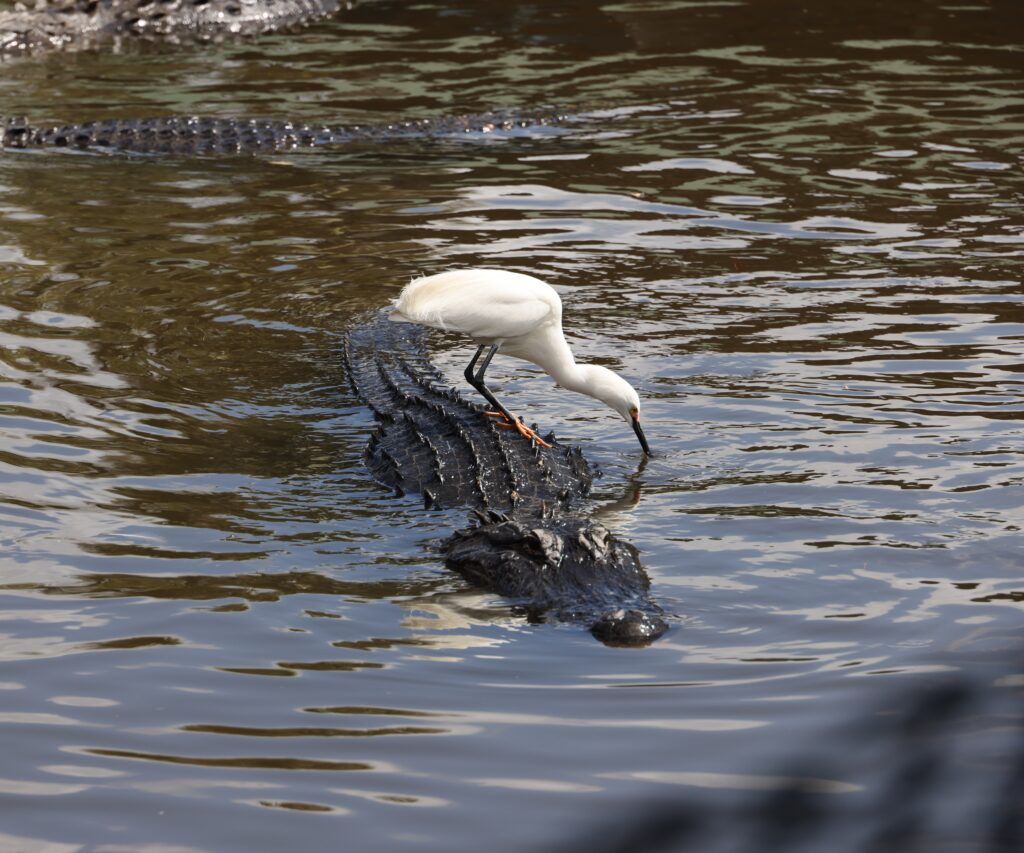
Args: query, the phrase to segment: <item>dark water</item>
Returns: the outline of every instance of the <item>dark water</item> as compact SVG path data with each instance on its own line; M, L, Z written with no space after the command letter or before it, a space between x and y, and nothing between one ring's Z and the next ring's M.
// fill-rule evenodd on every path
M554 105L582 117L564 130L526 138L413 141L249 158L146 158L0 153L0 721L0 851L548 850L591 829L621 804L771 789L793 755L828 742L859 709L1011 647L1021 626L1024 505L1023 26L1017 3L565 2L373 3L304 32L209 48L50 56L0 64L0 111L41 122L188 112L346 122ZM642 471L631 431L518 362L495 360L510 405L578 444L604 469L591 510L641 549L658 600L675 615L670 635L645 651L606 649L577 627L527 624L504 600L471 589L436 563L426 543L462 523L464 512L431 512L370 482L359 459L372 421L347 390L337 357L340 336L361 312L387 302L412 275L472 264L531 271L556 284L567 304L569 336L580 357L616 367L640 386L654 459ZM837 798L858 788L839 762L819 785ZM469 352L444 340L436 358L456 378Z

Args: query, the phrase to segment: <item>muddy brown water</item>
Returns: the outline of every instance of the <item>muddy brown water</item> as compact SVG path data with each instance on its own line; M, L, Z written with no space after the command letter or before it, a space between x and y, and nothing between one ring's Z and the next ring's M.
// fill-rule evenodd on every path
M254 157L126 157L52 152L0 155L0 851L545 850L581 835L620 805L769 789L795 755L828 741L857 709L1012 644L1022 618L1024 288L1021 284L1024 26L1015 3L573 2L453 3L368 3L327 23L292 34L212 47L54 55L0 63L0 112L43 122L183 113L348 122L556 106L579 120L526 138L407 141ZM471 589L434 560L428 544L464 521L464 512L432 512L369 481L359 457L373 423L340 376L339 338L358 315L391 299L411 276L471 264L537 273L561 290L578 355L619 369L640 387L653 459L643 468L628 427L522 364L498 358L492 370L512 406L577 444L604 470L588 510L638 546L673 629L648 650L605 649L577 626L529 625L507 601ZM437 340L436 359L456 380L469 351L455 340ZM847 791L841 742L828 791Z

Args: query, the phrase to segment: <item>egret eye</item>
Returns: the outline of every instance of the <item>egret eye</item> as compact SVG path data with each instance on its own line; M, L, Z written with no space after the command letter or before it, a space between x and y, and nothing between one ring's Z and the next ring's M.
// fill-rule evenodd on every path
M640 414L638 408L634 406L630 408L629 412L631 419L638 419Z

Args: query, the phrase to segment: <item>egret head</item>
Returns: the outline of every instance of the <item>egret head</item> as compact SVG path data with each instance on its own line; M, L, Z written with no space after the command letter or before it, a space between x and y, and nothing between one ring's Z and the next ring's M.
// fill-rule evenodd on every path
M585 372L587 386L585 393L601 401L621 415L632 427L645 454L650 456L650 449L640 424L640 401L637 392L627 381L610 369L597 365L580 365L580 370Z

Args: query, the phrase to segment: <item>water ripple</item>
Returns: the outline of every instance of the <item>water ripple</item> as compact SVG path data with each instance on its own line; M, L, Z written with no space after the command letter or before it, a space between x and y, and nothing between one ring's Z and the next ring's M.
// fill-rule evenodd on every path
M4 63L0 112L41 122L188 112L343 123L507 109L571 115L558 131L499 140L474 135L227 159L0 154L0 686L7 812L0 848L24 851L237 849L240 826L266 850L336 847L339 828L353 850L514 848L543 849L594 824L596 802L649 803L664 789L722 809L746 790L861 803L887 789L861 739L837 724L928 687L1019 658L1021 497L1024 484L1021 161L1019 14L1009 5L861 4L856 13L791 1L505 5L465 0L443 6L366 4L301 33L190 50L93 52ZM564 393L528 365L498 356L489 375L511 405L584 448L602 470L590 509L637 546L673 628L646 651L604 649L573 627L533 623L510 601L469 588L437 562L432 543L466 522L463 511L431 512L369 479L360 457L373 422L348 391L337 360L342 330L418 274L469 264L517 269L547 277L565 298L567 331L579 358L617 368L639 387L654 458L640 465L632 435L608 414ZM433 358L457 385L469 355L465 342L438 337ZM1008 717L972 740L969 778L989 761ZM1008 697L1021 677L1009 664L988 678Z

